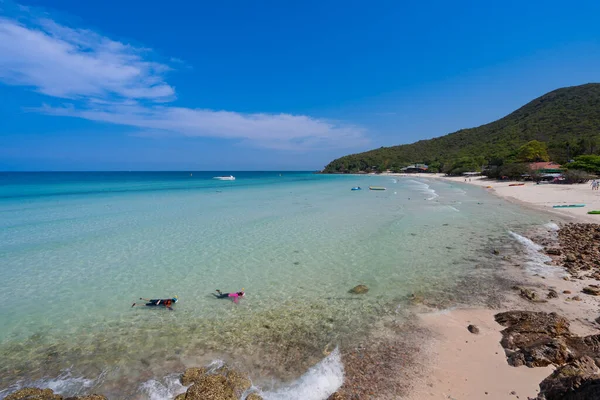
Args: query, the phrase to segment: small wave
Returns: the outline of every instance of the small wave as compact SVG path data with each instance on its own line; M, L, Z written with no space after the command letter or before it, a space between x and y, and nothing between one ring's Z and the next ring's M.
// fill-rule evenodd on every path
M145 382L140 386L140 391L146 394L149 400L168 400L172 399L179 394L185 393L187 388L180 383L180 374L172 374L165 377L161 380L152 379Z
M278 390L261 392L260 395L266 400L322 400L326 399L340 388L343 383L344 377L343 365L338 347L327 356L327 357L311 368L302 376L291 384Z
M70 370L65 370L57 378L44 378L31 382L19 382L3 390L0 390L0 399L4 398L10 394L25 387L35 387L44 389L48 388L54 391L55 394L74 396L86 393L88 389L93 387L104 378L102 373L97 379L89 379L82 377L74 377Z
M452 206L447 206L448 208L456 212L460 212L461 211L456 208Z
M525 264L527 271L533 274L535 273L548 276L561 271L561 269L557 267L545 264L553 259L540 251L544 248L528 238L511 231L508 233L523 246L528 259Z
M411 180L406 181L409 183L416 184L418 190L425 193L429 195L430 196L425 199L429 201L439 197L438 193L433 189L431 189L430 185L426 184L426 183L414 180L411 179Z

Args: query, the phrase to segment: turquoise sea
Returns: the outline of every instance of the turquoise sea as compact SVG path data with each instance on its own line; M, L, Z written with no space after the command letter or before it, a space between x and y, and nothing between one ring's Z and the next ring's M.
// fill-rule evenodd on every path
M105 393L112 399L165 399L182 390L171 378L186 367L224 360L248 370L258 386L264 387L266 399L301 398L284 389L331 350L362 337L371 322L405 307L407 296L414 292L443 297L467 277L477 276L476 267L491 263L490 248L495 242L512 241L509 232L521 232L549 221L548 217L505 202L476 187L442 181L382 176L339 176L284 172L85 172L79 173L0 173L0 398L27 384L51 387L64 394ZM175 311L146 307L130 308L139 297L164 298L178 295ZM238 304L211 296L215 289L231 292L244 288L248 295ZM354 296L347 291L359 283L371 288L366 295ZM319 365L336 375L335 360L327 359ZM236 181L216 181L213 175L236 175ZM368 185L386 186L386 191L368 191ZM350 191L352 186L362 186L362 191Z

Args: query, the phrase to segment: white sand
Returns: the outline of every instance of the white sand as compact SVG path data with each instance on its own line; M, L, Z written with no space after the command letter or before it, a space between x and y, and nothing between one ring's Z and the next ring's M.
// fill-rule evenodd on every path
M593 210L600 210L600 191L592 191L590 183L569 185L557 184L536 184L532 182L525 182L525 186L509 186L514 181L502 181L490 180L484 177L473 177L467 184L485 187L492 186L488 190L493 193L508 200L514 200L555 213L576 218L583 222L600 222L600 215L590 215L586 212ZM447 180L456 182L465 183L465 177L447 177L442 174L410 174L409 176ZM580 208L555 209L551 206L562 204L584 204L587 206Z
M513 367L507 363L504 351L500 344L502 327L494 321L494 314L499 311L480 309L462 309L442 314L438 313L420 315L421 323L435 333L430 353L432 369L421 381L416 382L413 390L407 400L446 399L465 400L498 399L525 399L538 396L540 382L554 371L552 367L539 368ZM479 326L480 334L472 334L466 329L469 324Z

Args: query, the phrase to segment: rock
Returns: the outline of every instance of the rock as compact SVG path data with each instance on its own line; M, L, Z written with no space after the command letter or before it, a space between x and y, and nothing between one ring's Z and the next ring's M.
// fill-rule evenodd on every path
M574 301L581 301L581 300L580 296L576 295L577 296L573 296L571 299Z
M548 299L553 298L557 298L559 297L557 291L553 289L550 289L547 295L547 297Z
M51 389L27 388L23 388L5 397L4 400L62 400L63 397L54 393Z
M569 330L569 322L564 318L554 313L519 311L510 311L494 315L496 322L507 327L502 332L501 344L506 350L508 364L515 366L526 365L530 367L545 366L552 364L561 365L569 358L569 352L565 340L572 335Z
M583 288L582 292L586 294L596 296L600 295L600 288L591 286L586 286L588 287Z
M595 321L596 323L600 324L600 316L596 318Z
M569 290L565 290L564 289L563 294L571 294L571 291Z
M539 397L548 400L575 400L600 399L600 370L591 357L585 356L580 359L560 367L540 383L540 393Z
M344 400L344 396L342 396L339 392L335 392L326 399L329 400Z
M206 374L207 371L206 368L187 368L180 378L180 381L183 386L188 386L194 383L199 380L202 376Z
M545 302L546 300L541 300L535 291L536 290L525 288L520 288L520 296L523 298L533 302Z
M493 249L492 252L492 254L497 255L501 254L499 253L501 252L497 249Z
M235 396L233 388L228 385L226 376L214 374L212 375L206 375L199 378L198 381L188 388L185 396L185 400L237 400L240 398Z
M546 248L545 250L547 255L556 255L558 256L562 254L562 252L560 248Z
M182 393L184 394L180 394L175 397L174 400L185 400L186 398L186 393Z
M479 329L476 325L470 325L466 328L473 334L479 334L480 330Z
M93 394L91 395L81 396L65 398L64 400L107 400L107 397L106 397L102 395Z
M369 290L369 288L365 285L361 285L358 285L353 288L349 290L349 293L356 294L363 294L368 292Z
M228 385L232 388L237 399L248 389L252 386L250 379L246 376L234 370L227 369L229 370L224 371L225 377L226 375Z
M566 254L565 259L568 262L572 262L570 263L577 261L577 259L574 254L568 253L570 254Z
M263 400L263 398L259 395L255 393L251 393L244 399L247 400Z

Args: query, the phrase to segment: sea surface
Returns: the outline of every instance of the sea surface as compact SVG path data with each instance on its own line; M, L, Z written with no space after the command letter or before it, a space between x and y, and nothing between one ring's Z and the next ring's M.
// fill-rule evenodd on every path
M492 258L490 250L494 243L515 240L514 235L550 221L548 217L506 202L477 187L443 181L370 175L358 176L323 175L301 172L189 172L0 173L0 399L18 388L32 384L51 388L68 395L96 392L109 395L111 399L167 399L185 390L175 381L185 367L229 362L250 372L256 386L261 388L266 399L320 399L340 384L343 376L337 348L360 338L377 318L399 312L412 292L442 296ZM174 310L130 306L141 298L166 298L178 295ZM243 289L248 293L238 304L212 296L216 288L229 293ZM368 285L368 294L351 296L347 291L358 284ZM214 181L213 175L236 175L236 181ZM368 191L370 185L387 187L385 191ZM364 190L350 191L356 185Z

